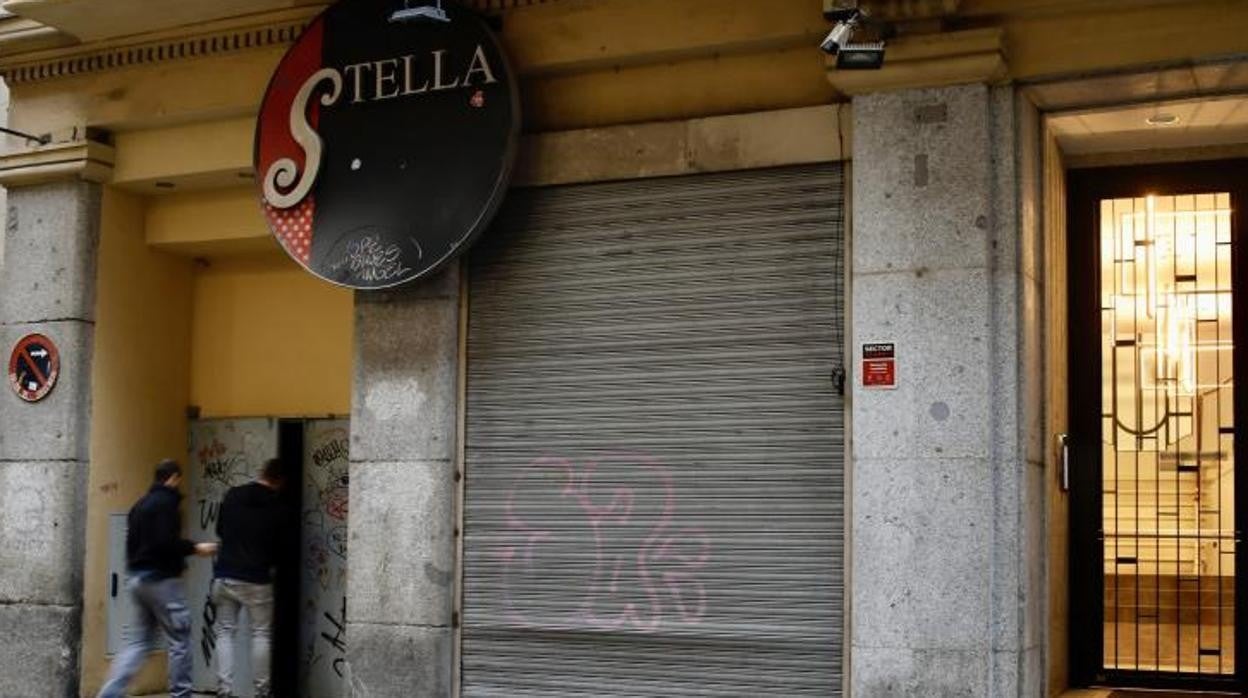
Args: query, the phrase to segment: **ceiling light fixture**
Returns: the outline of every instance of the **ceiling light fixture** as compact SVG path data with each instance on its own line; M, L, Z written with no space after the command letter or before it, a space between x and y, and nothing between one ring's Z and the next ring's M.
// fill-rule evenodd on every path
M1180 118L1176 114L1159 112L1154 114L1146 119L1146 123L1151 126L1171 126L1180 123Z

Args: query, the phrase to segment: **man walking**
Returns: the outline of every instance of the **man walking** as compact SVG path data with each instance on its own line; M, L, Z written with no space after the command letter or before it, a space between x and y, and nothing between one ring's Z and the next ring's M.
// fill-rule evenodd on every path
M167 635L168 643L169 686L171 698L190 698L192 689L192 661L189 645L191 620L181 579L185 564L184 558L189 555L211 556L217 549L216 543L197 543L181 538L180 494L181 469L176 461L168 459L159 463L155 471L154 485L129 511L126 545L128 578L126 584L134 609L128 644L114 661L110 675L100 693L99 698L121 698L133 677L141 667L154 644L158 626Z
M223 501L217 525L217 533L221 541L220 553L215 564L212 597L217 610L218 696L234 698L235 638L240 611L245 610L250 618L252 667L256 698L271 697L270 674L271 633L274 601L272 580L283 515L279 493L285 481L281 460L272 459L266 462L258 480L229 489Z

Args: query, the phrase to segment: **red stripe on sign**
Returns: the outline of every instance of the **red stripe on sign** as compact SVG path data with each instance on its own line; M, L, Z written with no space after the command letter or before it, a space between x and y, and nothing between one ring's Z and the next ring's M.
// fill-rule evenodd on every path
M21 351L21 355L25 360L30 368L35 374L36 377L41 385L46 384L48 379L29 352L29 347L23 347Z
M290 129L290 113L297 94L306 81L323 66L324 20L318 16L283 59L275 73L260 112L256 149L257 176L262 183L272 163L287 157L297 163L300 174L307 170L304 150L294 139ZM292 257L306 266L310 264L315 206L314 196L310 194L291 209L280 209L263 202L270 229L279 242ZM307 122L315 129L319 125L320 99L312 99L307 106Z
M309 77L322 67L324 20L318 17L308 28L278 66L261 107L256 146L256 158L257 176L262 178L272 164L281 158L290 158L298 164L301 172L305 166L303 150L293 138L289 121L291 108L298 92ZM310 102L308 114L309 122L315 129L319 118L319 100L315 99Z

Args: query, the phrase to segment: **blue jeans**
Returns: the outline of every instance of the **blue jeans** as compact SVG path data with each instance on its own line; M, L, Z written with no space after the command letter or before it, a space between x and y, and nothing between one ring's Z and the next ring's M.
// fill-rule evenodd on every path
M126 587L131 597L134 611L129 630L130 634L126 646L113 662L109 677L99 694L99 698L123 698L130 682L144 663L155 642L157 627L165 632L168 642L168 654L170 698L190 698L192 689L192 659L189 646L191 619L182 583L179 578L147 580L140 576L132 576L127 580Z
M212 584L212 598L217 610L218 695L225 696L235 695L234 657L237 650L235 638L240 611L247 611L251 627L251 664L256 698L267 698L271 697L270 676L271 633L274 601L272 584L257 584L224 578L216 578Z

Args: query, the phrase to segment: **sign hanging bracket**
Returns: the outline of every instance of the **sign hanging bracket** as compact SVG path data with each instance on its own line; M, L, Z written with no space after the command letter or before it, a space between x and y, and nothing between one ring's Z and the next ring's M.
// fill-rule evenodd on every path
M45 134L38 136L6 127L0 127L0 132L24 138L29 142L34 142L40 145L46 145L50 142L52 138L50 134Z
M452 22L442 6L442 0L436 0L436 5L425 4L415 8L411 7L411 0L404 0L404 7L392 13L389 22L434 21L446 23Z

